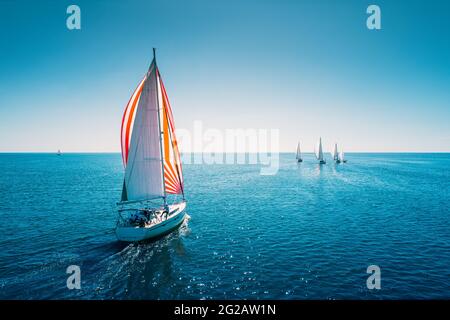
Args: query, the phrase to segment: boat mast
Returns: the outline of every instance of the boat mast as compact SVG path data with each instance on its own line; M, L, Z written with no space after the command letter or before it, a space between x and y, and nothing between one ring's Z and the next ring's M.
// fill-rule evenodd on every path
M161 162L162 176L164 195L163 197L164 201L164 206L168 205L167 204L167 196L165 187L164 166L164 159L162 146L163 142L162 138L163 134L163 132L161 128L161 124L160 107L159 100L158 79L158 71L156 61L156 50L157 49L153 48L153 58L155 66L155 83L156 95L156 99L158 110L158 124L160 140L160 146Z

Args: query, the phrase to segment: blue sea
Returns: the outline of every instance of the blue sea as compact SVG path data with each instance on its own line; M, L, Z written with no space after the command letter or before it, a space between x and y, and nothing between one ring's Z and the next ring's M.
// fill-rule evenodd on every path
M347 164L318 165L311 154L306 154L304 163L296 164L294 154L281 154L278 174L271 176L260 175L260 165L218 165L185 164L184 171L187 209L190 219L178 230L156 241L142 244L126 244L117 242L113 231L117 218L116 203L120 198L123 175L121 155L115 154L0 154L0 299L413 299L450 298L450 154L349 154ZM68 290L66 268L70 265L79 265L81 270L81 290ZM368 265L378 265L381 271L381 289L367 289Z

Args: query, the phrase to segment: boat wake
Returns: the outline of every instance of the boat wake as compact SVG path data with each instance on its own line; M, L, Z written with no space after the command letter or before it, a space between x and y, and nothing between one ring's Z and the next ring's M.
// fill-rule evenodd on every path
M100 272L101 276L96 279L95 283L89 292L96 292L92 297L97 299L110 298L113 296L119 296L125 299L157 299L159 295L160 290L170 290L164 287L164 283L167 283L173 280L176 261L182 257L186 256L186 250L183 242L183 238L189 236L190 230L188 223L191 217L186 214L184 221L177 230L158 239L153 241L137 243L131 243L127 245L119 251L109 256L98 263L97 268ZM137 291L135 287L141 287Z

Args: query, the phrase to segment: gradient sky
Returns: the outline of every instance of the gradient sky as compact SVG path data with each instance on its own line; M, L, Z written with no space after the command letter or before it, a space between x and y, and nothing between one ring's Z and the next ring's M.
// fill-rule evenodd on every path
M148 68L152 55L152 47L157 47L158 62L174 112L177 127L191 130L195 120L201 120L204 127L220 129L233 128L280 129L280 147L282 151L295 151L297 140L301 139L304 150L311 151L320 135L327 149L336 140L348 151L450 151L450 1L349 1L183 0L150 1L0 1L0 151L81 151L120 151L120 128L122 113L132 91ZM372 31L366 28L366 9L369 4L379 4L382 15L382 30ZM71 31L66 28L66 7L75 3L81 7L82 30Z

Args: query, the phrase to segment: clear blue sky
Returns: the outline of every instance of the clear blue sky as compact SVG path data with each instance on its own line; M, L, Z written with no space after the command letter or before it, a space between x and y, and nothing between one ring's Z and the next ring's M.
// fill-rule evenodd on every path
M346 151L450 151L450 1L310 1L222 0L188 1L0 1L0 151L120 151L120 118L130 95L150 63L153 46L157 47L158 61L174 111L177 127L191 129L195 120L202 120L206 128L280 128L280 148L285 151L295 151L297 140L301 139L305 150L312 150L320 134L327 146L336 140L345 146ZM366 28L366 9L369 4L379 4L382 15L382 31L371 31ZM66 7L74 3L81 7L82 30L70 32L66 27Z

